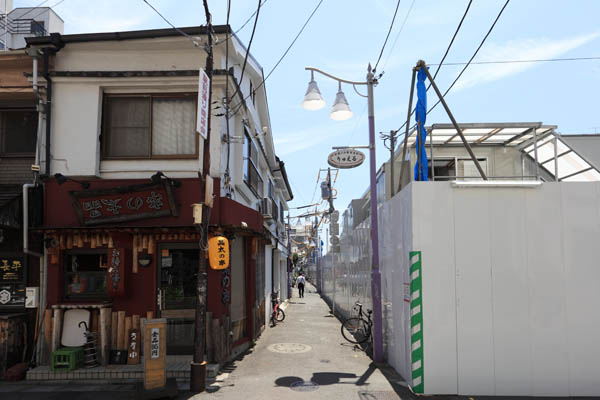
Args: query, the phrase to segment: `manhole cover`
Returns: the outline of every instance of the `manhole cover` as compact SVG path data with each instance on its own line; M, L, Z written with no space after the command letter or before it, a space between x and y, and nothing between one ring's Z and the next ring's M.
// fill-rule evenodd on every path
M273 352L289 354L303 353L311 351L312 347L308 345L299 343L279 343L268 346L268 349Z
M312 382L307 382L302 380L300 381L294 382L290 385L290 389L300 392L308 392L317 390L320 386L316 383Z

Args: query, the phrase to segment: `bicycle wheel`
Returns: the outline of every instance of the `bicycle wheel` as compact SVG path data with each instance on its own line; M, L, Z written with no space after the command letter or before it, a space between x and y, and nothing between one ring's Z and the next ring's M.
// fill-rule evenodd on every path
M282 322L285 318L285 314L283 310L279 308L278 307L277 317L278 318L276 318L278 322Z
M343 337L349 342L355 344L359 344L363 343L368 340L371 334L369 324L363 319L354 317L349 319L345 320L341 327L341 332Z

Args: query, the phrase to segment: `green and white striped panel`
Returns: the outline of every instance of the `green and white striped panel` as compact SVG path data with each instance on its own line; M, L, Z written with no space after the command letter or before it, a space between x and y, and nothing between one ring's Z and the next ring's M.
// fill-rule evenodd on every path
M412 380L412 388L415 393L424 393L423 336L422 291L421 268L422 264L421 251L413 251L409 253L410 255L410 289L411 299L410 303L411 323L411 346Z

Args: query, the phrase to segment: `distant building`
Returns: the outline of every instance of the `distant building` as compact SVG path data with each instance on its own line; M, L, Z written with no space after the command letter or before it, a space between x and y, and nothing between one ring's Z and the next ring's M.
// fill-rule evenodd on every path
M0 50L19 49L26 47L25 38L33 36L44 36L53 33L63 33L64 25L64 21L49 7L21 7L13 9L13 0L0 0Z

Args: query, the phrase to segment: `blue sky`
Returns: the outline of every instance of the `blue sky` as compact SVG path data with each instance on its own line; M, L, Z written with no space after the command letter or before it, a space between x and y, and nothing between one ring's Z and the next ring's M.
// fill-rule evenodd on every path
M356 95L350 86L343 89L354 112L354 118L343 122L331 121L328 116L338 86L335 82L325 78L316 78L328 106L316 112L304 111L300 105L310 77L303 67L310 65L351 80L364 80L368 62L375 63L391 21L397 0L325 0L290 52L266 83L276 151L285 162L295 196L291 206L307 205L312 200L319 167L327 168L326 160L332 146L368 144L366 100ZM598 94L600 86L600 60L586 61L520 64L471 65L446 99L459 122L506 122L539 121L557 126L560 133L600 133ZM479 61L600 56L600 0L512 0L475 60ZM385 73L375 91L376 132L399 128L406 116L411 69L420 58L432 64L440 61L469 0L415 0L411 13L406 17L413 0L402 0L396 22L378 70ZM54 8L65 21L65 33L93 32L160 28L168 26L141 0L65 0ZM268 73L291 42L319 0L267 0L261 11L251 52ZM491 25L506 0L475 0L446 62L464 62L468 60ZM201 0L148 0L176 26L201 25L205 20ZM336 185L338 197L335 201L336 208L343 210L352 198L360 197L369 186L368 162L361 167L340 172ZM232 0L231 25L236 31L257 7L257 0ZM452 82L462 66L447 66L440 71L436 82L443 91ZM209 0L214 24L225 24L225 0ZM440 107L428 116L426 124L450 122ZM377 146L377 166L387 160L387 151L378 139ZM252 21L237 35L247 44L252 30ZM37 6L42 0L15 0L15 6ZM53 6L61 0L50 0L45 5ZM435 102L432 91L428 102Z

